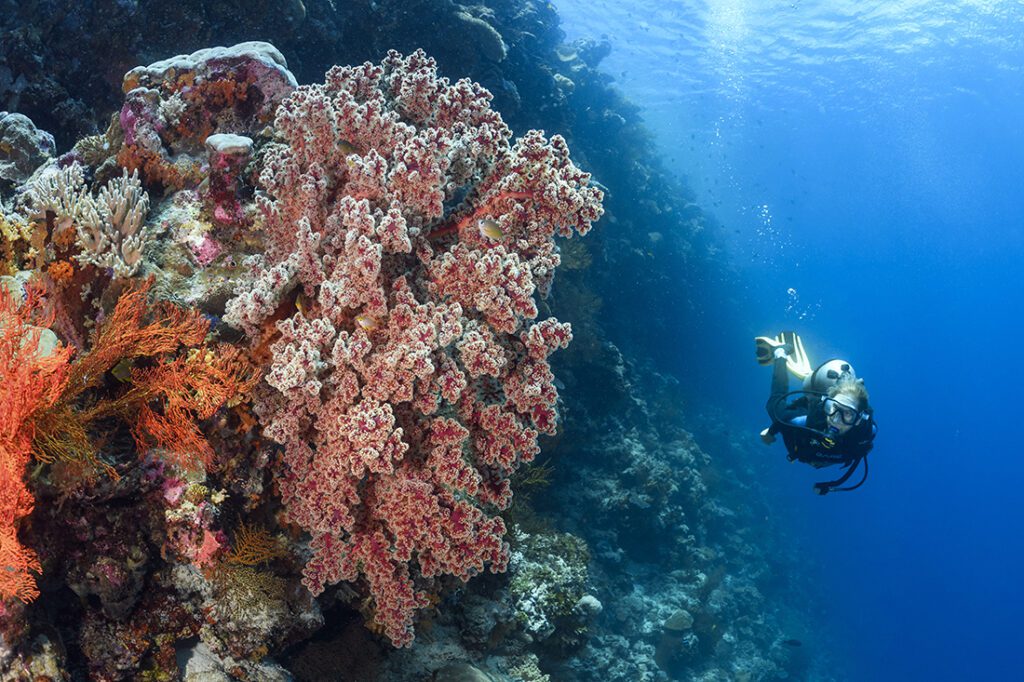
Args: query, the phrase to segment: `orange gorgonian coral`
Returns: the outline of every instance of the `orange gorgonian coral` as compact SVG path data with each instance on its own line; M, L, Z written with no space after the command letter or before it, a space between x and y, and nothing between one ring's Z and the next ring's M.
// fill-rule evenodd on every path
M32 572L41 572L41 567L35 552L22 546L17 537L18 523L31 513L35 501L25 483L25 470L31 456L36 417L57 401L68 380L70 350L64 347L46 348L39 343L44 330L28 322L38 309L33 296L22 303L0 286L0 599L13 597L27 602L39 595Z
M107 373L122 361L130 362L139 358L168 356L183 348L203 343L209 325L198 312L185 310L168 304L149 304L148 292L152 282L143 282L122 293L113 310L98 326L90 340L88 352L81 355L69 366L67 379L58 398L38 420L35 429L33 455L41 461L77 461L92 464L116 476L114 470L99 461L93 441L92 429L103 419L118 418L131 422L152 394L146 387L136 387L115 397L100 395L87 407L80 404L84 394L102 389Z
M238 349L222 348L213 349L204 344L209 324L198 311L184 309L165 302L151 303L147 295L152 282L144 282L126 290L91 339L89 350L71 365L68 380L56 407L43 419L35 440L37 458L44 461L63 460L96 461L89 432L99 420L118 418L129 425L141 453L153 446L162 449L168 459L188 468L212 463L213 451L197 424L210 417L234 396L247 394L260 377ZM100 389L107 373L120 363L143 359L156 364L131 370L131 388L116 396L105 395L87 407L77 405L84 392Z
M215 454L198 427L198 422L208 419L222 406L236 396L249 394L260 376L242 355L240 349L223 346L215 351L205 347L191 349L185 356L163 362L152 368L132 371L136 401L140 406L133 431L141 453L148 446L161 447L167 459L190 469L199 463L208 468Z
M251 566L270 561L284 555L284 550L267 529L258 527L254 525L242 524L236 532L234 548L227 558L228 562L241 565Z

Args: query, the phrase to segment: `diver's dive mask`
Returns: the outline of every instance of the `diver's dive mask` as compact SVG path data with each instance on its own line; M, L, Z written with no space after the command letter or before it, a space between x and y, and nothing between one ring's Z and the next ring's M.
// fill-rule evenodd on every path
M850 427L860 423L863 419L865 415L864 413L848 403L842 401L842 396L835 398L824 398L824 411L830 425L844 432L843 426Z

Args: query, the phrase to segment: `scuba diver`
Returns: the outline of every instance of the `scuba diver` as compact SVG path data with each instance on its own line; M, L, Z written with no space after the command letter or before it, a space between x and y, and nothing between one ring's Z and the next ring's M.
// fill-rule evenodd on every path
M764 365L773 364L773 377L767 411L773 423L759 434L765 444L774 443L776 434L781 432L790 462L796 460L818 468L839 465L846 470L837 480L814 483L814 491L822 496L830 492L854 490L864 483L868 474L867 455L872 448L877 429L862 378L858 379L851 365L842 359L831 359L812 370L802 340L795 332L782 332L776 337L759 337L755 338L758 363ZM842 487L862 462L864 475L856 485ZM803 380L803 390L789 391L789 372Z

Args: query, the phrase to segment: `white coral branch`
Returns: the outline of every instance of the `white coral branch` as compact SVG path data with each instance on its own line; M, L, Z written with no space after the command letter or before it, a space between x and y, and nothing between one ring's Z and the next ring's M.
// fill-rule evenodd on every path
M143 189L136 170L129 176L126 169L121 177L110 180L100 192L98 197L99 205L106 208L107 228L108 233L114 233L126 238L134 235L138 232L144 221L149 208L149 197Z
M94 198L87 188L82 166L76 162L62 168L52 164L37 173L30 182L23 201L33 218L45 218L49 211L55 215L54 229L59 231L74 225L82 252L75 256L80 262L113 269L117 277L130 277L136 273L141 264L143 252L153 234L144 225L150 204L148 195L143 189L136 169L130 176L125 169L122 176L109 181Z
M55 215L55 228L59 230L82 221L88 221L96 215L93 200L85 185L84 172L80 164L74 163L60 169L53 162L35 174L29 183L24 200L29 208L30 217L44 219L49 211Z
M82 262L111 268L117 277L129 277L135 274L141 264L143 252L149 240L150 231L143 226L149 207L149 199L142 187L136 170L129 176L126 169L120 178L113 178L101 189L97 198L93 203L95 216L93 220L77 224L79 239L84 251L76 257Z

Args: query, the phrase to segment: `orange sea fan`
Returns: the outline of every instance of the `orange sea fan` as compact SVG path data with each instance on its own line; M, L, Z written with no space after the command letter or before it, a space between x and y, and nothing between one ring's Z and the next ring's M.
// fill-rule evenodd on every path
M42 569L38 558L34 552L20 545L13 527L0 527L0 598L16 598L24 602L29 602L38 597L39 593L34 576L30 572L41 573Z
M187 468L211 464L214 452L197 425L226 403L250 392L259 378L256 368L240 350L227 345L212 350L205 342L209 324L198 311L180 308L165 302L151 303L147 296L153 280L132 285L122 293L111 313L96 327L87 349L69 368L68 378L56 403L37 418L33 446L34 457L43 462L77 462L87 466L87 470L117 478L117 471L100 460L95 441L97 427L105 420L115 419L128 426L141 452L152 447L161 448L167 458ZM111 390L107 376L119 363L139 361L143 366L131 370L130 386L119 392Z
M163 449L181 464L190 468L199 463L209 467L214 453L196 423L210 418L223 406L236 397L248 394L259 380L259 373L238 348L223 345L215 350L205 347L192 349L187 354L149 368L133 371L133 392L143 404L133 432L141 450L150 445Z
M195 470L201 465L208 468L213 463L214 451L196 424L193 415L185 410L167 409L161 414L146 406L142 406L131 429L140 453L154 447L164 450L164 458L180 467Z
M131 287L122 294L114 308L92 335L89 351L79 356L69 369L67 382L62 386L59 397L48 411L37 420L33 455L42 462L77 461L93 464L114 477L116 472L98 462L90 428L98 420L114 417L126 419L134 415L147 396L134 395L129 391L121 396L96 400L87 408L81 408L78 403L84 393L99 386L107 373L123 360L173 353L183 346L197 345L203 342L209 325L199 312L184 309L168 304L151 305L147 297L153 280Z
M228 562L241 565L252 566L269 561L284 555L284 550L267 529L244 524L237 529L235 537L234 548L227 558Z
M0 415L0 598L14 597L27 602L39 595L31 571L39 572L42 568L34 552L22 546L17 539L17 529L20 521L33 511L34 500L25 483L26 467L30 459L36 418L57 401L68 379L69 349L58 346L44 353L40 352L41 330L28 322L38 309L36 298L30 296L25 302L17 301L6 289L0 288Z
M115 397L102 397L86 407L79 406L80 398L87 392L102 385L108 372L120 362L145 357L159 357L177 353L181 348L202 344L208 329L208 322L196 311L184 309L165 303L149 304L148 296L152 279L132 286L122 293L113 310L99 325L90 340L89 349L70 366L68 379L56 404L38 420L34 453L38 460L49 462L57 460L89 462L106 469L108 474L116 476L115 470L104 466L98 461L90 430L98 420L117 417L132 423L146 403L158 393L159 386L138 386Z
M92 339L90 352L79 359L72 368L68 389L68 394L76 396L101 382L105 373L123 360L164 355L176 351L183 346L196 346L202 343L208 331L209 323L198 311L181 308L168 303L149 304L148 295L152 283L150 279L122 293L113 311L98 328Z
M151 386L162 395L169 409L183 409L194 413L199 420L208 419L231 398L252 391L259 379L258 371L246 357L239 348L223 344L214 348L204 347L191 349L187 355L160 364L154 367L133 371L133 383L142 386Z
M116 476L115 470L99 461L94 438L97 421L115 418L127 424L141 447L157 446L182 465L210 464L214 454L198 425L231 399L250 392L259 378L256 369L240 350L230 347L212 349L204 344L209 324L198 312L163 303L151 304L148 298L151 281L129 287L94 332L88 350L71 363L71 349L59 344L40 353L40 340L47 322L36 289L30 287L26 301L18 301L4 289L0 289L0 596L30 600L39 595L31 572L41 570L36 554L19 543L17 533L20 521L30 514L35 500L25 483L26 467L33 456L43 462L69 461ZM107 375L120 361L150 358L154 365L132 371L131 387L111 396Z

